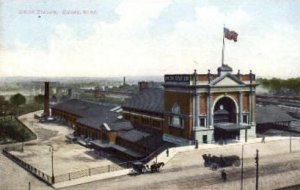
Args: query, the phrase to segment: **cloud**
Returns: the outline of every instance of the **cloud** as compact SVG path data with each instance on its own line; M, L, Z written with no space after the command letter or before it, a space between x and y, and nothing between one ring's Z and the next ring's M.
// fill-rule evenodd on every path
M88 29L90 34L84 38L78 38L77 30L81 29L67 23L60 24L55 26L52 33L48 37L49 44L47 50L36 47L29 48L21 42L17 43L18 48L12 49L3 49L0 53L0 74L8 76L14 75L33 76L95 76L99 77L133 75L162 75L168 73L192 73L195 67L199 73L206 73L208 68L214 71L221 63L222 36L223 24L228 28L236 30L239 34L238 42L226 41L225 58L225 63L231 65L235 70L240 69L244 73L248 73L251 68L258 75L299 76L299 44L295 43L295 37L300 35L295 25L287 24L282 27L276 25L264 26L264 30L259 30L260 25L259 18L242 8L227 12L216 6L202 6L195 8L195 18L178 20L174 24L173 30L166 34L154 33L150 32L153 22L160 17L161 13L167 9L172 2L168 0L164 1L135 1L131 0L121 2L115 11L119 16L120 20L113 22L107 22L101 21L91 24ZM288 70L286 65L297 69ZM256 26L252 24L258 22ZM270 68L278 68L273 70Z

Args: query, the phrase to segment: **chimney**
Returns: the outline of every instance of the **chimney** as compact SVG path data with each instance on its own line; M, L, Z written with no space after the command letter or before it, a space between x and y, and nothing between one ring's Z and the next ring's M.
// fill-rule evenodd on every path
M45 82L44 85L45 83L44 92L44 113L42 113L46 116L49 116L49 82Z
M127 85L126 84L126 79L124 75L123 80L123 86Z

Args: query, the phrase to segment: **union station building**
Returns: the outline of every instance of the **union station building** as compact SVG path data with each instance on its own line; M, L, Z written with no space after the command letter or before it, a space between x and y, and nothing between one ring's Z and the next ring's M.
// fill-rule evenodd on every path
M159 89L155 89L147 88L141 91L123 106L123 117L133 123L146 126L160 130L162 132L164 141L179 145L191 144L196 142L201 143L221 143L229 140L240 140L247 141L248 138L255 137L255 89L257 85L255 82L255 76L251 71L247 74L233 73L232 68L227 65L223 65L217 69L217 73L211 73L209 69L206 74L199 74L195 71L191 74L165 74L164 79L163 88Z

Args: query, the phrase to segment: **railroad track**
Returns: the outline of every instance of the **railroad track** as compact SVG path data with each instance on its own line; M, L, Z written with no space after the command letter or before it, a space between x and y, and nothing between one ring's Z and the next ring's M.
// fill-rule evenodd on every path
M295 97L277 96L271 96L257 95L256 98L257 103L261 104L265 104L280 105L289 107L294 108L299 108L300 110L300 97Z

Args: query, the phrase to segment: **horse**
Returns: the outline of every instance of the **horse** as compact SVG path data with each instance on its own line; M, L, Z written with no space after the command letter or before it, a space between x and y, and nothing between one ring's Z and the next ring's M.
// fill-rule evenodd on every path
M150 170L151 168L151 172L159 172L160 168L164 166L164 162L158 162L160 163L155 163L151 165Z

